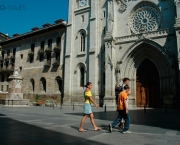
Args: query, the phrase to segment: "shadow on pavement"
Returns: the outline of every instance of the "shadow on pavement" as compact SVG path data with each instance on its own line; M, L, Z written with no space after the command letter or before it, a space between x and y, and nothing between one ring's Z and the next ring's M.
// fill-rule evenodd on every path
M0 127L1 125L0 132L0 144L3 145L12 145L10 144L17 145L73 145L82 145L86 144L87 145L95 144L102 145L106 145L101 143L94 141L88 140L84 138L86 135L87 134L83 133L82 134L77 131L76 135L81 134L78 136L82 136L83 137L78 137L67 134L62 133L46 129L32 125L17 121L7 117L3 114L0 114L0 116L4 116L0 118ZM62 128L58 128L62 130L64 129Z
M136 110L129 110L131 120L131 124L140 125L150 126L155 127L159 127L165 129L176 130L180 131L180 124L179 126L180 118L180 110L176 110L174 109L168 110L168 113L164 112L166 111L162 109L146 109L146 113L145 114L143 109L138 109ZM106 120L110 121L114 121L117 116L118 115L116 111L107 111L106 113L104 112L94 112L95 119ZM65 113L68 114L81 116L84 114L82 113ZM107 128L108 127L103 124L103 120L102 122L102 126L103 128Z

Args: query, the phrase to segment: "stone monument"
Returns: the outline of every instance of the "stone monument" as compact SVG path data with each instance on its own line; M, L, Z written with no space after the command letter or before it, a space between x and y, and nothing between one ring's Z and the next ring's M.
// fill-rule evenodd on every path
M8 107L28 107L29 99L23 99L22 86L22 82L23 78L18 74L18 68L15 68L13 74L14 75L12 75L7 79L9 79L9 83L8 94L7 93L6 98L0 100L0 104L2 104Z

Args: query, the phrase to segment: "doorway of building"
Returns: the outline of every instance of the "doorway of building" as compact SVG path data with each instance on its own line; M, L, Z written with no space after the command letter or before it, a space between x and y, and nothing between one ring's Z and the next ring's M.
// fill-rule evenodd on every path
M137 70L136 81L136 103L137 107L142 107L145 105L149 107L151 107L156 108L160 106L160 84L159 73L156 67L153 62L148 59L145 59L141 64Z

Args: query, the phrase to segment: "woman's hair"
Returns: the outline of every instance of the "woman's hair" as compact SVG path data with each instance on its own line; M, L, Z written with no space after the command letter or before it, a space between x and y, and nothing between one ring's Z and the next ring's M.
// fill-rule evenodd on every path
M85 86L86 88L91 84L93 84L91 82L87 82Z

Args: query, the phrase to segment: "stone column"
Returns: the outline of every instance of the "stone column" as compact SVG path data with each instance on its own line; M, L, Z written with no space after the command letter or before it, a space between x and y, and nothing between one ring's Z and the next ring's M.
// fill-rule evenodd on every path
M112 41L110 41L105 43L106 45L105 52L106 56L105 65L105 90L104 105L106 105L108 107L114 107L116 106L115 93L115 75L114 68L115 70L114 63L114 48L112 46Z
M98 33L98 11L99 1L93 0L91 0L91 4L90 2L91 7L90 22L89 20L90 26L89 34L90 32L91 34L90 36L88 33L87 37L88 36L86 40L88 40L88 37L90 37L89 40L90 40L89 45L89 68L86 69L90 70L87 72L87 75L89 75L89 80L86 80L92 82L93 86L92 91L93 98L95 98L96 103L99 103L99 72L99 68L98 64L99 58L97 57L99 49L100 48L98 40L99 38L97 37Z

